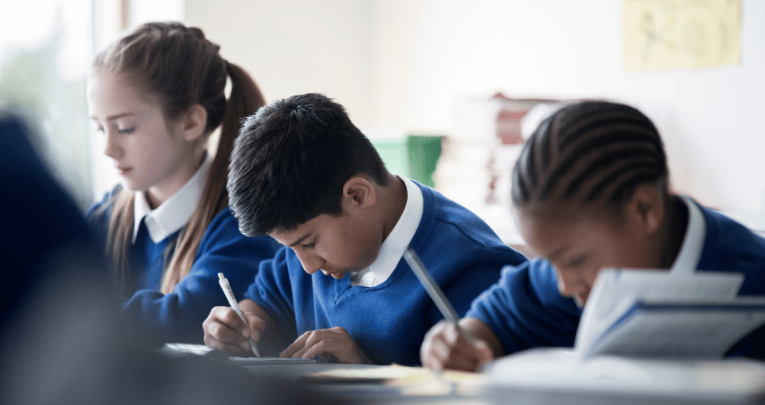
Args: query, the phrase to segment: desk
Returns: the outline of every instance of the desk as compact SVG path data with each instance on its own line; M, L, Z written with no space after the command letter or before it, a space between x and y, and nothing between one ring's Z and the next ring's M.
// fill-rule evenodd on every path
M744 359L698 362L639 360L620 358L596 360L602 363L595 369L581 368L573 373L560 363L559 354L542 351L531 351L515 358L506 358L492 364L487 374L470 374L466 380L451 386L434 378L420 383L410 380L404 384L362 383L342 383L308 384L319 391L353 403L398 404L461 404L478 405L501 404L599 404L650 404L654 405L705 404L751 405L765 403L765 363ZM306 375L338 370L351 374L357 369L359 376L397 366L350 365L317 363L287 365L245 366L256 375L279 376L292 380L297 384L306 384L301 378ZM430 373L426 370L401 367L405 371L410 371L418 375ZM433 389L427 384L441 384L440 388ZM449 379L448 371L443 378Z
M448 404L485 405L490 404L482 389L474 384L469 387L463 384L450 387L448 383L434 380L399 384L395 382L389 383L375 382L351 382L347 381L319 383L315 381L309 382L303 378L307 375L314 375L325 372L358 370L360 376L374 374L379 371L384 372L394 366L356 365L320 363L313 364L253 365L242 365L258 376L280 377L292 380L297 384L303 384L354 403L397 404ZM482 378L482 375L475 374L476 377ZM429 373L427 370L415 370ZM434 388L433 383L439 386Z
M257 376L280 379L286 387L307 388L320 395L324 394L340 403L409 404L457 404L478 405L501 404L647 404L660 405L675 404L708 404L749 405L765 403L765 362L741 358L712 361L692 361L636 359L604 355L580 364L571 349L537 348L499 359L489 364L485 373L444 372L439 380L427 369L397 366L355 365L329 363L237 364ZM203 346L197 351L185 349L180 353L220 353L209 358L232 364L221 352L212 352ZM318 383L317 377L331 377ZM170 355L178 354L171 351L164 351Z

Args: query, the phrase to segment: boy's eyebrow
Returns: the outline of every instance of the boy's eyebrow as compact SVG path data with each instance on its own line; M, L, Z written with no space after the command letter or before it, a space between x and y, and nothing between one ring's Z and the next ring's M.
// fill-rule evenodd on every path
M309 232L298 239L294 242L288 245L288 247L293 247L299 244L309 237L311 233Z

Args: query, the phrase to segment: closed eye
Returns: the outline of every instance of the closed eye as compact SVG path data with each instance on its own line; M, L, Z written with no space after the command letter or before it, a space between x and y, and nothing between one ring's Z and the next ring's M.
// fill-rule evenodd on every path
M586 255L582 255L571 259L565 259L561 260L561 264L565 267L568 268L572 268L577 267L583 264L586 258Z
M119 133L124 134L128 134L132 133L135 129L135 127L130 127L132 128L118 129L118 131Z
M305 249L309 249L314 247L315 245L315 241L312 242L307 244L302 244L303 248Z

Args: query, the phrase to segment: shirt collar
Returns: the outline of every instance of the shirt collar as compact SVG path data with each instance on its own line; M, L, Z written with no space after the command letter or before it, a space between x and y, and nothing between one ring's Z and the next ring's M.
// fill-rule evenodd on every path
M685 234L684 239L679 252L671 268L671 272L675 274L688 274L692 273L696 270L701 256L706 233L706 222L700 208L688 197L684 196L679 196L688 209L688 223Z
M208 175L212 157L208 154L200 167L185 185L153 211L152 211L143 191L135 193L134 225L133 230L132 242L135 243L140 227L141 220L145 218L145 224L153 242L157 243L179 230L188 222L196 209L204 188Z
M407 201L404 209L396 224L382 244L375 260L368 268L351 276L352 284L370 287L381 284L387 280L396 268L419 226L423 214L424 202L422 191L413 181L401 175L397 175L405 184L407 192Z

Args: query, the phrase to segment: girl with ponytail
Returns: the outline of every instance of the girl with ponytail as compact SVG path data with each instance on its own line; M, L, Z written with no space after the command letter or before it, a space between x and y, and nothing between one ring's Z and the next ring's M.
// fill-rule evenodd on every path
M222 58L218 46L207 40L201 30L178 23L146 23L118 40L95 58L87 91L90 115L105 141L105 154L113 160L122 183L89 210L88 219L102 239L111 268L114 292L124 299L124 310L139 317L143 326L164 341L202 342L202 323L213 307L227 302L218 284L218 272L225 273L235 294L240 297L252 281L261 260L271 259L278 245L268 237L247 238L239 232L237 222L229 208L225 185L229 158L242 119L266 103L258 87L246 71ZM218 146L208 145L212 133L220 127ZM230 79L230 96L226 99L225 88Z
M512 201L517 224L525 241L540 257L515 268L505 269L499 282L474 301L470 311L460 322L463 332L446 323L437 324L429 331L421 348L422 364L432 368L476 369L481 362L537 346L572 347L583 308L587 303L594 282L602 268L662 269L674 273L686 273L698 270L743 273L745 277L739 295L765 295L765 240L737 222L686 197L671 193L665 151L657 129L643 113L627 105L603 101L586 101L566 106L541 123L525 144L513 171ZM765 359L765 325L739 341L726 355Z

